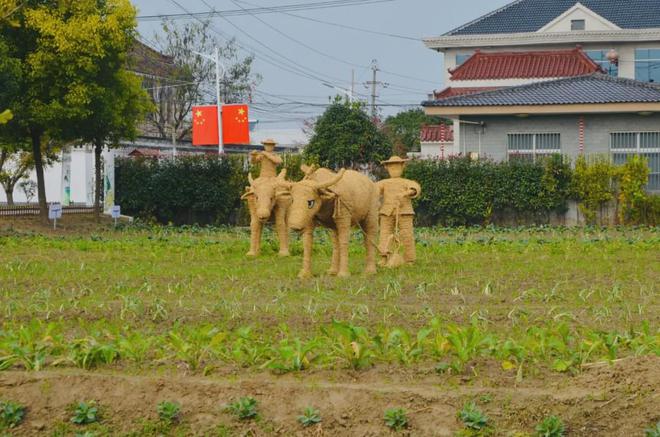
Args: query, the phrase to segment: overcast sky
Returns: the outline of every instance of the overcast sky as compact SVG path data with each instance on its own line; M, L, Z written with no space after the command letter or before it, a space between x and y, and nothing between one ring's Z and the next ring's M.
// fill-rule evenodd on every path
M428 49L419 41L363 33L308 21L282 14L267 14L257 16L287 36L280 34L252 16L237 16L228 18L232 23L250 35L254 40L241 33L221 18L215 18L214 23L220 30L237 37L238 41L266 53L291 67L291 63L282 56L298 63L297 69L305 67L307 73L319 78L302 77L273 66L256 53L255 71L264 77L257 91L264 93L254 96L257 102L284 102L327 103L329 95L336 94L321 83L322 79L342 87L350 87L351 69L355 69L356 91L366 96L369 92L362 83L371 79L371 71L368 67L374 58L381 69L378 79L390 84L388 88L379 90L379 104L414 104L420 102L432 89L442 88L442 55ZM390 2L312 11L293 12L298 15L371 30L416 38L439 35L506 4L508 0L395 0ZM319 114L323 108L311 106L303 107L287 104L277 106L259 105L264 112L253 111L251 117L276 127L300 125L303 118ZM170 0L133 0L141 15L180 13L184 12ZM317 2L321 0L244 0L241 5L272 6L287 4ZM199 12L210 10L202 0L178 0L188 11ZM236 10L238 6L230 0L204 0L219 10ZM139 31L148 39L159 29L155 23L140 22ZM293 41L299 41L326 55L321 55ZM403 108L382 108L387 115ZM388 72L414 77L399 77Z

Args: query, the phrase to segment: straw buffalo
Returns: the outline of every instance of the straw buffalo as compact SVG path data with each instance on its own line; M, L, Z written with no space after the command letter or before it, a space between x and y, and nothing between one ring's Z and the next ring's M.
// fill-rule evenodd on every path
M313 231L316 225L328 228L332 231L333 250L331 267L328 273L342 277L350 276L348 258L348 250L351 227L356 225L360 227L364 233L367 256L366 265L366 273L376 273L376 248L375 244L378 227L378 218L379 200L377 187L369 178L357 172L342 170L337 174L327 169L313 170L303 165L303 170L307 175L301 182L284 184L293 199L289 212L288 226L295 231L302 232L304 249L303 264L299 277L310 277L312 273L311 265L313 242Z
M262 233L264 224L274 217L275 227L279 242L279 256L289 256L289 239L287 223L287 212L292 200L286 192L278 192L285 180L287 170L283 170L277 177L260 177L254 180L249 173L248 178L250 184L242 198L247 200L250 214L251 234L251 246L247 256L256 256L260 255Z

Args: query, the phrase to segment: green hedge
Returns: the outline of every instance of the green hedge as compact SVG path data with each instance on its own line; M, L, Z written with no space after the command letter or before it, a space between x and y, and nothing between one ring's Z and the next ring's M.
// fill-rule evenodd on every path
M247 176L247 157L235 156L219 158L211 155L198 155L159 160L126 158L118 160L116 164L116 194L117 204L122 206L122 213L146 220L179 225L185 224L246 225L249 219L245 204L239 199L248 183ZM298 155L286 155L284 159L284 166L293 180L298 180L302 178L300 167L303 158ZM257 177L259 168L250 166L249 170Z
M406 171L406 177L419 181L422 186L423 193L417 204L418 223L429 225L435 224L454 225L479 225L508 218L529 222L545 222L552 212L560 213L565 212L570 194L571 171L569 164L563 161L562 157L556 156L539 163L518 161L500 163L484 160L472 160L468 158L454 158L447 160L434 160L414 161L409 164Z

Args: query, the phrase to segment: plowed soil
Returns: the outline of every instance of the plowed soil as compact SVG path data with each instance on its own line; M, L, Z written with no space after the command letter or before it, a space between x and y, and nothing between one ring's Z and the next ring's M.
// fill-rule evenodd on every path
M238 373L217 378L141 375L67 370L30 373L16 372L0 372L0 398L11 398L29 406L25 422L12 432L19 436L64 434L70 415L70 405L82 399L97 400L102 413L102 435L145 435L144 423L157 421L155 405L162 400L179 401L182 407L184 425L166 430L173 435L246 435L375 436L391 433L383 424L383 413L387 408L402 407L409 413L410 425L403 435L428 436L451 436L463 427L455 416L465 402L474 401L485 411L495 426L495 435L530 435L540 420L552 413L564 418L569 436L642 436L644 428L660 419L660 357L627 358L613 364L597 363L575 376L547 374L533 376L516 383L515 376L497 369L489 374L469 377L437 375L430 369L412 373L403 369L378 368L362 372L316 372L278 377L269 373ZM240 422L223 410L225 403L242 396L253 396L258 400L260 419L250 422ZM295 420L308 405L320 409L323 421L315 427L304 429Z

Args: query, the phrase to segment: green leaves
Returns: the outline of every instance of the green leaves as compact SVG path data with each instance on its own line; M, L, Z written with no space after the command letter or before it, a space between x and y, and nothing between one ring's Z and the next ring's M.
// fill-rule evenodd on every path
M89 402L82 402L78 403L74 410L74 414L72 418L71 417L71 422L78 425L84 425L94 423L98 421L98 409L94 400Z
M6 110L2 112L0 112L0 125L8 123L13 117L12 111Z
M18 403L9 401L0 402L0 431L4 428L13 428L19 425L23 420L25 416L26 408L22 405Z
M257 407L257 402L255 398L249 397L243 397L238 400L227 405L226 410L235 415L239 420L250 420L256 418L258 414Z
M157 404L157 412L160 420L170 425L177 423L180 419L181 412L181 408L180 404L176 402L167 401L163 401Z
M395 431L399 431L403 429L408 427L408 419L407 414L404 409L400 408L393 408L385 411L384 418L385 423L387 427Z

